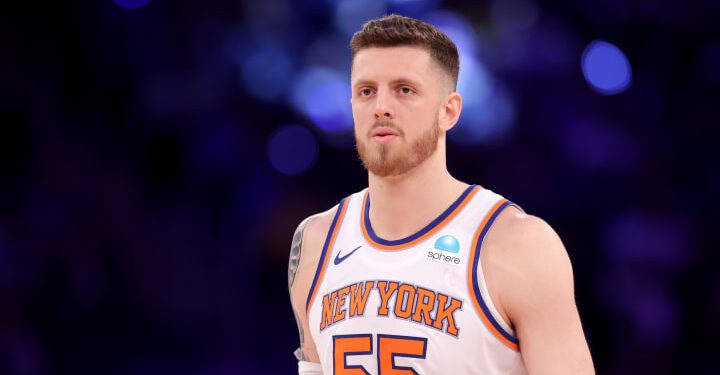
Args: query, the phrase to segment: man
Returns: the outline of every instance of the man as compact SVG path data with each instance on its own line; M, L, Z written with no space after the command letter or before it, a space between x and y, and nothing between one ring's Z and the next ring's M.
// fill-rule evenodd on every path
M328 211L309 217L300 224L293 239L289 269L289 285L292 304L300 330L300 347L296 352L300 374L373 374L592 374L593 366L574 301L573 278L570 261L560 239L543 220L527 214L491 190L461 182L450 175L446 167L446 133L456 125L462 109L462 98L455 90L459 68L457 48L447 36L429 24L414 19L393 15L367 22L352 38L351 100L357 150L368 173L369 187L348 197Z

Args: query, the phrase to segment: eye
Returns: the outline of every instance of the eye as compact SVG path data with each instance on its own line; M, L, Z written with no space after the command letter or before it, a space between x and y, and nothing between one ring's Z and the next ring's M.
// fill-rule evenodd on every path
M359 95L363 97L366 97L371 95L372 94L372 90L369 88L363 88L359 90Z
M414 91L413 89L407 86L401 86L399 90L401 94L407 95L413 93Z

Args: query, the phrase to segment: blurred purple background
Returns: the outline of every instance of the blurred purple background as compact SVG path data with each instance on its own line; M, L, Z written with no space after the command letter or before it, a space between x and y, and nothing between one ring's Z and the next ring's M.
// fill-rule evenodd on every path
M459 125L449 136L449 168L459 178L491 188L547 220L562 237L574 264L578 305L598 371L602 374L714 373L718 358L712 344L720 335L720 285L718 253L712 223L718 221L720 182L718 127L720 120L720 4L711 1L595 2L522 0L498 1L384 0L245 0L225 1L106 0L89 2L9 3L2 13L2 123L0 127L0 374L62 374L203 375L296 373L297 333L286 290L286 265L292 233L302 218L335 205L339 199L366 186L366 176L353 150L349 96L349 37L366 20L392 11L434 22L455 40L461 51L461 84L465 108Z

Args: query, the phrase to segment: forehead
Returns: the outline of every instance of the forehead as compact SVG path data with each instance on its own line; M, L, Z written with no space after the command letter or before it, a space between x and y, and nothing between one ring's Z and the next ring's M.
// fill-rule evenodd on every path
M437 73L430 54L426 49L418 47L408 46L399 46L397 47L375 47L363 49L357 52L353 60L352 69L351 80L353 84L358 81L391 81L401 77L406 77L421 81L427 81Z

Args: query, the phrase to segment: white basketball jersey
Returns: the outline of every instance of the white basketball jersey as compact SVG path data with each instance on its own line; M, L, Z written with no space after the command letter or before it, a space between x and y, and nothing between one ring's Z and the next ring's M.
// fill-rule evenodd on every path
M306 304L311 334L316 344L324 374L328 375L493 374L526 374L517 341L511 328L500 316L490 300L480 264L480 252L485 235L499 213L511 203L492 191L474 185L469 187L445 212L418 233L401 240L387 241L375 235L369 217L370 200L366 189L342 200L329 230Z

